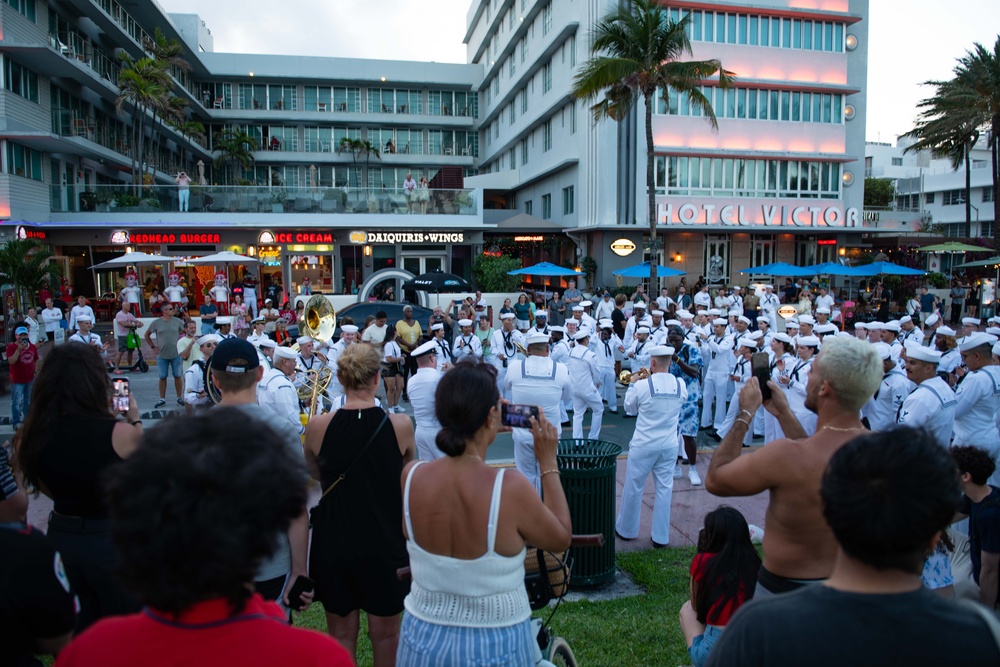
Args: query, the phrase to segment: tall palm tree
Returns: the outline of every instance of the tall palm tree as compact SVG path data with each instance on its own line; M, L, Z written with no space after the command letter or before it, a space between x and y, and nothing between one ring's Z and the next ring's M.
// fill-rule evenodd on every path
M688 31L690 15L677 22L669 20L667 10L654 0L636 0L629 4L623 4L598 21L592 29L592 58L584 63L574 80L573 95L587 102L595 102L591 108L596 123L605 119L620 121L628 117L639 98L644 103L647 162L646 180L649 233L649 248L654 260L657 246L654 171L654 149L652 125L654 95L667 100L670 89L686 94L715 130L719 126L710 100L701 93L699 87L708 79L718 74L720 87L730 87L735 75L723 69L719 60L681 61L682 56L692 54ZM651 261L650 288L658 292L657 262Z
M163 67L152 58L146 57L134 59L124 52L118 56L123 65L120 71L118 83L119 91L115 104L117 113L123 115L127 105L132 108L131 141L132 149L130 154L134 182L141 186L146 161L145 150L147 128L151 127L155 110L164 108L167 104L172 83L169 75Z
M28 308L33 302L33 296L45 281L55 286L62 274L62 265L49 261L54 255L45 245L34 239L12 238L0 246L0 282L12 284L15 289L15 307L19 317L23 316Z
M343 153L350 153L356 165L360 157L365 157L365 165L363 175L363 185L367 197L368 191L368 174L371 158L381 159L380 153L379 149L368 141L359 139L355 139L348 137L342 137L337 148L338 154Z
M228 165L233 168L225 171L235 176L237 165L244 170L250 167L254 162L254 151L258 150L257 139L243 130L230 128L225 130L215 138L214 148L220 153L215 162L224 168Z

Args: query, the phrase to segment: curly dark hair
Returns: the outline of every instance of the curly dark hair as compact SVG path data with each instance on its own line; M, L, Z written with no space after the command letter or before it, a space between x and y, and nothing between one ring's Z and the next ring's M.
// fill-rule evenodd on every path
M118 572L130 590L145 604L161 612L178 614L200 601L222 597L228 601L234 614L243 609L252 592L249 586L260 563L275 551L275 535L287 530L291 520L305 511L307 470L281 443L281 437L266 423L240 409L216 407L207 415L170 420L145 434L141 448L108 476L108 494L112 523L112 538L120 557Z
M960 474L969 473L974 484L983 486L996 469L996 464L989 452L981 448L972 446L951 447L950 453L956 464Z

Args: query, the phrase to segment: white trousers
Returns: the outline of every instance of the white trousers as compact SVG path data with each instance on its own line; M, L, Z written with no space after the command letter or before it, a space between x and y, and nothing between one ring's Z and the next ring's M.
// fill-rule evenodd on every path
M244 302L250 309L252 313L252 318L256 319L258 315L258 300L255 288L244 288Z
M599 390L602 400L607 401L609 410L617 411L617 396L615 379L613 366L612 368L601 369L601 387Z
M764 432L765 444L785 437L782 429L776 417L775 417L768 412L764 416Z
M700 426L704 427L711 426L717 430L721 428L726 415L726 400L730 381L728 375L723 373L706 374L704 385L702 414Z
M414 436L418 459L431 461L446 456L437 446L436 441L437 429L422 427L417 427L414 432Z
M514 444L514 457L516 467L532 484L537 492L541 495L541 471L534 450L534 441L530 431L523 429L514 429L512 436Z
M572 437L576 439L583 439L583 423L585 412L589 408L593 411L592 420L588 438L593 439L598 438L601 430L604 407L601 397L596 388L592 387L590 392L586 394L580 394L574 393L573 404Z
M739 392L746 383L732 383L735 385L733 396L721 428L717 429L720 437L725 438L734 425L736 419L739 415L740 411L739 404ZM743 440L743 444L748 445L752 444L753 428L753 419L744 421L750 421L750 425Z
M643 490L648 476L652 471L655 492L652 518L651 535L653 541L659 544L668 544L670 534L670 517L674 467L678 453L678 447L659 449L650 449L639 447L629 449L626 474L616 526L617 532L623 537L632 539L638 537L639 532Z

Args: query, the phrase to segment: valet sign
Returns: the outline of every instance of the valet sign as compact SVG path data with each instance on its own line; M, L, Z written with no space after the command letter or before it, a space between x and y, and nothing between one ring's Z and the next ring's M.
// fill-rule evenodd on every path
M840 206L827 206L775 204L768 203L759 205L745 204L723 204L718 202L701 204L688 203L677 205L673 203L656 205L659 224L734 226L800 227L804 228L821 227L857 227L860 223L861 214L857 208L850 208L845 212Z

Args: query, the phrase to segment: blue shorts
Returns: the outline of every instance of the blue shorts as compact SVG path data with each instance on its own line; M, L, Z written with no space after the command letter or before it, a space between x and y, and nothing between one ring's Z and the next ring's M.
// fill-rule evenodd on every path
M463 667L488 665L494 667L532 665L535 648L529 619L512 626L495 628L471 628L439 625L419 620L409 614L404 614L397 653L397 665L409 667Z
M171 359L166 359L161 357L157 357L157 363L159 378L161 380L167 379L168 375L168 370L172 371L173 377L178 378L182 377L182 359L178 356Z
M694 637L691 646L688 651L694 667L703 667L706 663L712 649L722 632L723 628L709 625L705 627L704 634Z

